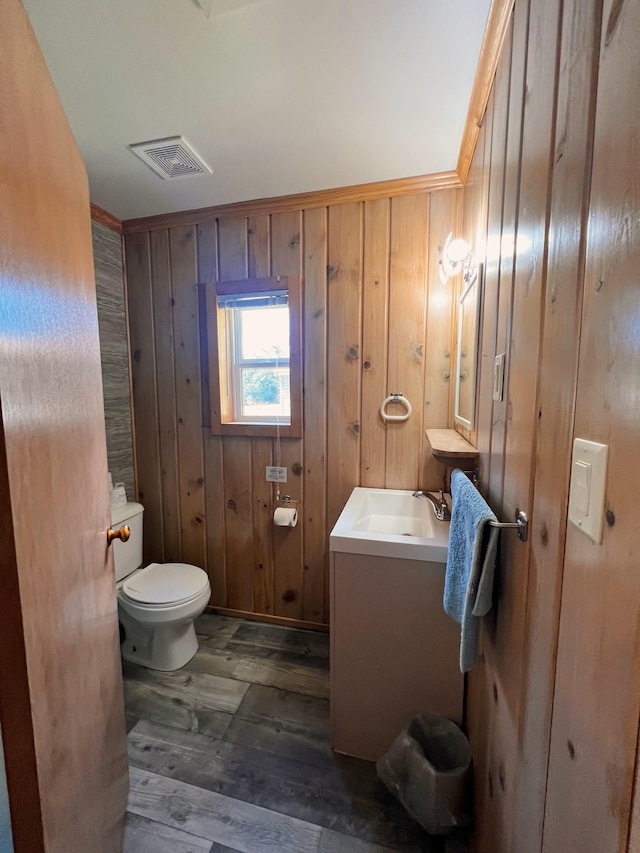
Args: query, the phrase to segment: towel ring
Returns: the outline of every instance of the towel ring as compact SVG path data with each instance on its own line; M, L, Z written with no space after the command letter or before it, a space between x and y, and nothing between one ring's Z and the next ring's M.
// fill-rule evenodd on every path
M400 393L393 393L384 400L380 408L380 415L385 422L389 421L396 422L403 422L408 420L412 413L412 407L409 401ZM386 407L391 402L401 404L406 410L404 415L390 415L386 413Z

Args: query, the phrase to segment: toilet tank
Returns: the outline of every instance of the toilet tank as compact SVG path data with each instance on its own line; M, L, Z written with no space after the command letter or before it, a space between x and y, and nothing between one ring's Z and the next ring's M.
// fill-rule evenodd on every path
M143 541L143 516L144 508L141 504L134 502L128 502L124 505L112 508L111 513L111 523L113 528L117 529L124 525L129 526L131 533L129 540L125 543L118 540L113 540L112 547L115 567L116 581L122 580L142 565Z

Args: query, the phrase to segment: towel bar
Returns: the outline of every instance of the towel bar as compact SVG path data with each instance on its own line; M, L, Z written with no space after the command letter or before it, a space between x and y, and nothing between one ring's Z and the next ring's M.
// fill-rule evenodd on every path
M528 518L525 512L518 509L515 510L515 522L507 522L489 521L489 524L494 527L502 529L517 529L517 536L520 541L527 541L528 535Z

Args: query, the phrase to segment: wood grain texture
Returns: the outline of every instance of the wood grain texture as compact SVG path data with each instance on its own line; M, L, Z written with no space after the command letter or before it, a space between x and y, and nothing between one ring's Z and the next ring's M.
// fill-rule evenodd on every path
M152 288L154 335L156 359L157 406L163 525L164 558L168 561L179 561L182 551L180 512L180 486L178 478L178 460L176 390L174 356L173 301L169 253L169 232L157 231L149 235Z
M420 486L424 399L424 365L425 353L427 248L424 237L429 234L429 195L393 199L391 205L389 331L387 386L388 394L401 393L410 401L414 414L405 422L386 422L386 433L385 487L390 488L416 489Z
M404 850L408 853L444 853L441 840L428 838L376 779L374 764L332 753L328 746L328 700L303 694L311 675L327 690L329 641L327 635L206 615L195 622L202 644L188 668L194 672L215 667L216 674L234 678L235 669L244 676L263 678L270 664L276 664L274 686L251 683L225 734L217 736L139 718L127 741L131 767L192 786L202 793L213 792L237 802L260 807L277 820L285 816L302 820L326 831L326 849L368 851ZM162 851L168 824L174 824L174 801L169 797L159 799L152 819L132 815L141 845L156 840ZM147 678L143 669L131 668L127 677L134 681ZM233 849L216 840L211 852ZM165 703L162 684L156 683L160 704ZM176 831L176 846L187 840ZM300 679L301 668L308 674Z
M170 250L173 309L178 460L178 472L180 492L180 519L183 561L198 566L206 566L204 469L202 427L198 305L195 283L197 276L196 230L193 226L170 230Z
M270 218L267 214L249 217L248 222L248 244L249 258L248 277L253 278L267 278L271 273L271 251Z
M123 234L123 222L118 218L97 205L91 202L90 207L91 217L92 221L97 222L103 225L118 234Z
M520 1L514 10L511 38L509 100L507 118L507 136L505 154L505 170L499 266L496 342L495 355L504 355L504 372L503 387L508 388L513 293L516 256L516 240L514 236L518 234L519 199L521 183L522 145L525 89L525 74L527 59L529 12L529 3ZM494 512L501 518L503 511L502 504L505 448L508 408L508 396L504 392L502 399L493 401L490 449L489 482L488 492L492 496Z
M223 843L245 853L252 853L257 849L269 853L316 853L320 835L320 829L306 822L283 815L277 815L263 808L161 776L133 768L131 772L131 787L129 810L134 813L151 819L159 817L176 828ZM168 799L173 803L169 816L164 806Z
M392 199L335 207L330 213L324 208L207 221L197 224L195 251L186 237L191 225L171 232L179 244L166 250L167 230L152 230L153 340L158 356L156 373L163 483L176 482L180 506L193 499L189 483L183 480L184 462L194 471L200 467L205 511L202 538L212 589L211 603L221 610L316 626L327 624L328 534L353 487L371 474L369 436L375 444L376 485L383 485L387 464L387 432L377 413L387 387L389 361L388 282ZM266 460L275 460L275 427L266 435L242 435L254 429L240 426L238 435L210 435L214 413L224 407L219 385L218 320L214 309L214 286L228 288L254 274L302 278L300 334L304 337L302 438L282 440L282 460L289 470L289 483L281 491L299 502L300 523L293 531L272 528L275 489L264 482ZM402 331L408 324L416 327L416 305L424 318L429 310L433 355L420 318L414 350L438 372L446 359L447 317L453 293L444 292L437 278L437 251L432 248L427 268L428 245L437 239L426 227L427 194L399 200L395 257L394 346L402 348ZM185 459L180 454L169 471L171 457L171 378L172 365L180 368L193 438ZM402 466L409 466L408 481L418 481L431 456L417 421L411 427L413 439L390 465L396 477L404 477ZM434 426L447 426L448 384L442 380L428 386ZM456 193L439 193L438 230L456 229ZM170 288L173 297L176 257L181 291L186 296L190 278L197 295L180 306L160 301ZM172 505L162 506L168 529L166 554L174 554L171 531ZM427 386L419 364L415 392L423 398ZM202 456L194 434L198 416L203 440ZM369 302L363 285L364 261L371 288ZM181 352L180 342L189 328L195 336ZM176 410L173 431L177 437L183 429ZM378 300L375 280L383 278L383 298ZM363 334L370 358L359 346ZM439 486L438 482L421 481L421 486ZM336 334L343 338L338 356Z
M153 303L150 258L149 235L139 235L126 240L125 247L127 273L129 318L131 341L131 356L137 468L137 499L145 506L144 521L144 558L146 562L164 560L164 547L161 470L159 446L157 399L155 340L153 326Z
M490 103L492 108L485 113L468 177L463 192L461 216L462 235L474 249L479 263L486 264L486 250L489 182L494 99L492 95ZM477 446L477 435L479 392L476 390L476 397L473 428L468 429L453 420L454 390L452 386L450 395L451 403L450 424L474 446ZM452 354L457 362L456 342L457 338L457 330L452 329ZM481 309L480 314L481 325L484 311L484 293L480 292ZM458 282L457 299L461 295L460 290L462 283ZM456 308L454 325L457 321L457 306ZM477 368L480 374L479 354ZM475 384L478 388L479 376Z
M168 826L160 822L151 820L134 814L129 814L126 821L123 853L211 853L211 841L207 840Z
M382 401L388 396L387 377L389 334L389 274L391 203L390 198L364 202L363 310L362 377L361 456L360 462L361 474L360 485L376 488L383 488L385 483L386 429L379 412Z
M252 515L254 548L253 563L253 609L262 613L274 613L274 582L273 511L274 503L273 484L265 481L265 467L273 465L273 445L271 439L257 439L251 441L252 488Z
M602 6L599 2L564 2L549 238L549 252L538 400L537 456L534 487L528 597L530 614L525 642L528 678L536 688L527 692L522 717L522 754L527 760L520 760L517 783L517 820L524 853L541 850L545 792L539 781L547 775L563 567L571 452L581 316L595 102ZM564 792L557 794L561 802Z
M302 618L304 523L299 524L294 528L283 528L272 525L274 557L274 611L276 615L296 619ZM297 281L302 273L302 211L271 215L271 251L272 275L292 277ZM298 502L298 510L304 512L304 441L300 438L282 439L281 448L281 464L289 470L287 489L282 491ZM302 325L302 301L290 291L291 305L292 353L301 337ZM291 359L291 379L292 399L294 388L300 390L302 384L301 359ZM302 435L302 429L296 429L294 425L303 426L298 422L303 401L298 398L299 406L292 401L292 433Z
M518 507L530 513L533 488L534 454L538 410L536 395L544 297L547 278L547 241L551 186L551 168L555 121L555 86L559 49L560 4L557 0L541 0L531 8L529 27L529 44L526 77L527 101L524 119L517 240L529 246L527 253L518 253L515 264L508 386L509 427L505 439L504 484L502 500L504 517L513 518ZM502 561L510 570L502 573L498 596L496 640L495 647L507 694L511 684L514 690L507 698L514 719L523 695L516 699L517 681L523 674L522 645L527 632L527 596L522 591L522 584L527 575L530 544L520 548L516 537L509 537L503 542Z
M533 488L534 448L537 422L536 396L543 299L546 282L546 246L550 192L550 167L554 130L556 65L558 58L559 4L546 0L531 4L528 34L526 89L519 187L516 245L528 247L515 253L512 309L500 311L499 291L485 305L493 306L496 328L504 341L509 334L510 362L506 392L508 413L502 454L498 437L496 458L497 476L492 455L489 472L485 470L489 499L507 519L514 517L516 506L530 513ZM526 760L520 751L523 705L530 690L536 690L528 678L524 652L529 616L527 585L531 540L523 544L514 537L502 536L492 615L487 621L482 638L486 669L493 686L483 691L486 706L481 712L486 721L486 757L478 761L483 777L483 798L476 806L483 820L478 834L480 850L512 849L522 832L513 819L520 762ZM502 244L508 257L514 250L509 241L510 215L503 207L499 228L495 231L497 246ZM518 15L518 38L522 40L526 3ZM500 156L507 172L508 142ZM520 86L520 67L516 63L514 85ZM517 108L502 119L505 125L519 112ZM513 199L514 191L504 184L504 197ZM499 286L512 287L508 277L506 283L498 279ZM495 428L501 435L499 418Z
M327 399L326 376L327 341L327 208L304 211L304 347L303 354L304 388L304 503L302 511L304 528L303 581L302 615L304 620L317 623L326 620L328 570L327 572L326 522L327 504L326 475L327 447Z
M435 429L431 428L426 430L426 436L432 450L440 456L454 460L464 458L477 456L478 452L474 447L453 429Z
M360 472L361 321L362 279L361 255L362 237L362 209L360 204L329 207L328 264L327 268L328 290L328 459L327 488L328 500L327 521L329 529L333 527L353 488L358 485Z
M224 493L226 573L227 601L229 607L245 610L253 610L254 541L253 536L253 506L251 498L252 484L251 440L244 438L226 436L223 442L223 465L225 474Z
M211 434L204 415L210 411L211 397L218 385L211 377L216 375L217 363L213 362L213 375L210 371L208 357L210 351L206 317L202 317L207 308L207 286L218 281L217 230L215 222L199 225L197 230L198 252L198 281L203 285L199 303L200 319L200 334L202 386L204 462L205 515L207 558L207 570L212 590L211 603L223 606L227 604L226 579L225 524L224 503L224 479L222 437ZM217 355L217 346L211 346L212 351ZM204 307L201 301L204 295Z
M0 217L3 247L0 262L0 513L4 532L0 558L3 586L0 607L0 716L15 853L60 853L75 849L120 853L127 793L127 771L113 564L104 539L110 516L107 489L107 461L88 187L85 168L22 3L11 0L0 5L0 112L2 120ZM67 535L72 518L73 542Z
M501 238L507 131L510 56L511 44L510 39L500 59L491 104L492 129L488 164L487 232L485 238L485 260L482 287L483 308L480 338L477 415L477 446L480 453L480 482L483 488L488 488L490 481L490 455L492 412L493 408L492 395L493 364L496 353L497 312L494 308L498 303Z
M460 234L462 192L431 193L430 203L427 283L428 289L425 344L424 411L421 458L422 466L420 477L420 487L429 490L446 489L446 467L432 456L425 432L429 427L442 428L449 423L453 387L452 376L452 332L456 327L456 290L452 287L442 287L439 280L440 249L451 230L456 234Z
M301 210L354 203L460 187L461 183L456 172L449 171L414 177L404 178L278 197L236 203L232 204L130 220L122 224L126 233L143 232L160 228L168 228L225 218L251 217L274 213L289 213Z
M552 851L566 843L568 823L577 820L575 844L618 852L638 850L637 798L631 826L640 699L638 602L640 594L636 549L640 482L637 457L628 451L637 445L640 405L638 394L638 263L640 259L640 182L638 178L640 115L637 87L640 61L636 43L640 32L640 8L634 3L605 2L603 6L581 335L574 435L606 443L609 447L605 505L606 517L601 545L594 544L571 523L567 528L551 743L549 786L543 850Z
M507 33L515 0L492 0L475 77L458 159L456 171L462 184L466 183L477 143L479 132L485 113Z

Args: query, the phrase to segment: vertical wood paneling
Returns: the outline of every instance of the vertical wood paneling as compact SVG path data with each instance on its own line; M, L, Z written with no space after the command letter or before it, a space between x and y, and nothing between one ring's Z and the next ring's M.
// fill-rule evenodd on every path
M496 355L505 354L504 375L504 388L508 387L510 356L511 318L513 294L521 168L522 138L522 127L524 111L524 94L528 39L529 3L522 0L514 9L511 42L509 102L507 120L507 140L505 152L505 172L503 202L502 227L500 242L500 262L496 346ZM507 394L501 401L493 400L490 455L489 493L492 497L494 511L502 516L502 503L505 442L507 427Z
M247 236L248 224L245 218L237 219L219 219L218 224L219 281L245 279L248 275L248 241Z
M560 3L556 0L537 0L531 7L529 24L526 87L527 94L522 137L522 154L512 311L509 374L506 388L508 421L505 438L503 496L500 502L500 483L490 480L498 492L494 497L506 518L513 518L518 506L531 515L535 437L537 420L536 397L543 300L546 281L546 245L550 191L550 171L555 109L555 83L557 68ZM523 544L514 537L503 537L492 619L482 644L496 687L489 731L488 774L502 781L494 795L489 813L492 826L487 849L511 849L521 834L513 819L518 774L522 708L528 690L536 688L528 682L524 654L528 610L527 581L531 540Z
M505 41L488 110L492 116L491 144L489 160L487 228L483 288L483 305L479 366L477 416L477 446L480 453L480 482L483 489L488 488L490 471L490 453L492 410L492 381L497 329L497 312L492 309L497 304L499 280L499 250L501 238L508 105L510 50L512 32L510 30Z
M601 0L564 0L552 197L549 232L549 254L542 348L539 373L538 418L532 540L529 570L529 614L525 641L528 678L535 688L527 692L522 717L522 748L518 773L516 818L524 853L541 850L545 792L539 781L547 775L564 550L568 494L583 285L587 214L589 198L595 95L602 8ZM564 805L563 797L550 788L550 808L566 827L564 808L557 810L555 800Z
M248 611L253 609L254 554L253 521L251 438L225 436L223 442L223 451L225 518L226 542L226 567L227 607Z
M460 194L456 192L440 192L431 194L429 222L427 319L425 343L424 417L422 435L422 469L420 479L420 488L430 490L444 489L446 468L432 457L425 432L429 428L440 428L449 422L450 392L454 379L451 375L454 359L451 352L452 338L451 332L455 317L455 290L451 283L444 287L440 284L439 275L440 247L452 229L457 235L459 231L455 224L459 221Z
M327 280L327 209L321 208L304 212L304 470L304 501L303 510L304 536L303 619L313 622L323 622L326 618L328 574L326 508L327 403L326 394Z
M328 288L328 455L327 488L328 499L327 522L329 530L333 527L353 488L360 482L360 407L361 371L362 239L362 211L360 203L329 207L328 264L327 268Z
M276 615L298 619L302 617L304 522L293 528L273 528L274 558L274 603ZM302 211L271 215L271 251L272 275L285 275L300 276L302 269ZM299 511L304 512L304 447L302 439L287 439L282 441L282 464L289 469L289 478L285 492L298 502Z
M483 120L469 172L468 180L462 192L462 235L475 250L478 263L485 266L487 229L489 173L494 102L492 98ZM477 447L478 413L478 398L476 402L473 425L470 430L453 421L454 401L453 396L455 392L454 383L452 378L450 392L452 422L456 429L473 445ZM453 331L452 374L457 360L456 344L457 338L457 302L459 292L456 296L456 306L453 322ZM484 309L484 294L480 292L480 325L481 329ZM477 370L481 371L480 353L479 352Z
M273 531L274 569L274 609L277 616L302 619L303 553L303 524L299 522L295 528L276 527L271 520ZM303 489L304 473L302 453L303 448L302 441L289 439L281 442L281 465L288 469L288 480L286 487L281 485L281 494L289 494L293 500L299 501L298 508L304 510L304 493Z
M226 436L221 439L224 493L226 597L227 607L249 611L253 609L254 560L252 482L251 440ZM232 219L219 219L218 224L218 280L238 280L248 277L248 221L244 218Z
M546 280L547 240L555 108L555 78L558 60L560 0L538 0L531 11L526 81L527 101L523 130L522 167L517 242L529 248L516 254L509 380L507 388L509 421L505 444L504 483L503 503L505 516L513 518L517 507L525 507L530 513L537 416L536 396L540 339ZM503 585L499 592L496 652L505 678L505 691L513 685L508 701L514 717L523 694L514 687L522 676L522 643L524 639L527 601L522 589L527 570L529 544L522 548L514 536L506 539L503 545L503 562L510 570L502 574Z
M153 285L154 326L158 408L158 423L162 500L164 551L164 560L175 561L181 558L181 530L178 473L176 394L174 362L173 305L169 250L169 234L165 229L150 233L151 259L151 270Z
M206 566L204 468L202 433L198 298L195 285L197 277L196 230L193 226L170 229L170 245L175 351L175 369L178 451L178 475L180 490L180 519L183 561L199 566Z
M252 492L251 490L252 505L253 542L254 546L253 559L253 609L259 613L274 614L274 594L273 513L274 504L273 495L273 485L265 480L265 467L273 464L273 449L272 440L268 438L254 438L251 443Z
M387 422L385 474L385 484L387 488L415 489L420 487L424 397L424 360L427 292L426 284L427 239L429 231L429 196L425 194L393 199L391 206L390 268L388 386L389 394L400 392L409 400L414 412L407 422Z
M270 217L266 215L250 217L248 223L248 236L249 262L248 274L250 278L268 277L270 273Z
M205 494L207 561L207 570L212 590L211 603L223 607L227 606L224 492L224 473L222 455L222 437L211 434L211 430L205 427L203 431L205 478ZM215 222L199 224L197 231L198 249L198 282L204 285L214 283L217 279L217 231ZM208 367L208 349L206 317L200 316L201 344L201 366L204 364L203 387L203 404L210 398L212 391ZM203 423L208 423L207 413L203 412ZM202 310L202 294L200 294L200 310Z
M161 471L158 432L156 370L156 355L153 322L153 306L149 238L147 234L128 236L125 244L127 271L129 316L132 356L131 360L136 444L138 491L138 498L145 506L144 523L144 558L147 562L164 560Z
M640 708L640 578L637 549L640 500L640 466L636 450L640 439L639 347L640 189L640 102L638 97L640 5L604 0L584 286L584 296L574 435L609 445L603 541L596 545L570 523L567 528L552 730L550 772L544 838L545 853L575 845L581 849L634 852L638 849L638 826L634 819L628 838L632 799L639 797L634 772ZM576 829L568 842L568 826Z
M474 804L475 822L480 834L488 811L483 802L488 795L488 780L486 770L486 759L488 735L488 724L492 685L484 655L481 650L477 664L467 679L465 698L466 731L473 749L474 766ZM479 262L483 261L486 236L489 164L493 115L492 111L485 114L469 174L469 181L463 191L463 237L476 247ZM476 433L475 427L472 431L460 430L473 444ZM488 107L493 110L493 99Z
M162 350L157 366L162 383L161 420L170 436L171 370L175 364L176 411L174 435L184 435L179 398L188 401L192 444L180 445L173 471L167 470L166 483L173 475L183 512L193 497L183 475L201 452L205 556L212 587L212 603L220 607L318 623L328 620L328 534L355 485L362 481L384 487L387 476L395 483L439 487L421 474L429 454L423 443L424 401L427 394L433 426L446 426L449 390L445 377L453 292L442 288L437 277L437 238L457 228L457 191L443 191L437 195L435 230L429 231L429 195L285 213L206 222L197 226L197 251L190 246L189 228L171 230L170 259L166 260L167 231L154 232L154 296L157 306L154 344ZM289 469L289 481L280 491L298 501L299 523L295 529L273 528L276 489L265 481L265 466L275 463L275 440L210 436L209 401L217 405L219 371L209 338L217 328L205 314L212 309L209 283L270 275L301 275L303 283L304 387L304 438L281 440L281 463ZM379 417L379 405L388 392L390 335L393 349L391 373L415 406L413 421L387 441L388 430ZM392 204L395 208L393 321L388 315L391 219ZM163 470L170 465L170 444L163 431ZM425 340L427 304L431 345ZM167 300L179 288L180 304ZM182 347L187 330L191 333L187 351ZM202 446L195 439L196 413ZM171 497L163 510L172 519ZM367 291L363 302L363 271L367 277ZM166 553L174 553L169 534Z
M387 396L389 283L390 223L391 203L389 199L383 199L364 203L363 314L362 377L361 458L361 485L382 489L385 483L386 429L379 413L381 403Z

